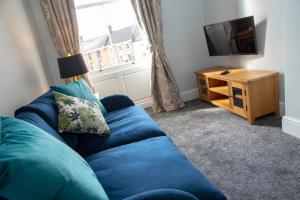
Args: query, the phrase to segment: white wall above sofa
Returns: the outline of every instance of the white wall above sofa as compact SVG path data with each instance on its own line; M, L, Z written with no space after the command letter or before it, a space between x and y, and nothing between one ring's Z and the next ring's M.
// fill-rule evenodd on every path
M36 36L35 28L29 12L30 7L27 6L25 1L19 0L15 0L13 1L0 1L0 60L1 58L0 67L0 75L1 73L0 84L1 101L0 106L0 115L13 115L15 109L28 103L48 89L48 80L46 76L42 59L41 51L43 51Z

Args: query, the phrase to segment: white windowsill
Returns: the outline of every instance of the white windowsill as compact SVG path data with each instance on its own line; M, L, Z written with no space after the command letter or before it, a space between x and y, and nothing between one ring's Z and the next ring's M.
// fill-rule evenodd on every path
M151 63L149 62L141 62L139 63L126 64L122 65L114 66L104 69L101 71L92 71L88 73L88 76L93 79L94 78L104 76L106 76L117 73L122 73L128 71L140 69L150 69L151 67Z

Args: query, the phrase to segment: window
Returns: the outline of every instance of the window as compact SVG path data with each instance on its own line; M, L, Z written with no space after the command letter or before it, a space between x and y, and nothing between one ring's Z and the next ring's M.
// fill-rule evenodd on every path
M132 61L132 55L130 54L128 54L128 60L131 61Z
M137 24L136 17L133 9L130 0L75 0L76 11L79 30L81 51L83 55L88 54L88 56L84 56L87 65L94 70L98 70L120 65L139 62L143 62L150 53L148 46L148 43ZM93 52L96 57L91 57Z

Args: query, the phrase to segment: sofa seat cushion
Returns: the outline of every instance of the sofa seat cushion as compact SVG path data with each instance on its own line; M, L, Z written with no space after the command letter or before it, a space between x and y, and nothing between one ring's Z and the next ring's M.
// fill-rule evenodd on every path
M105 137L94 135L78 135L78 139L77 152L83 156L87 156L104 150L123 145L154 137L160 136L164 136L165 134L159 127L141 107L137 106L131 106L126 108L111 112L108 113L104 116L108 125L110 129L110 135Z
M96 174L107 194L110 200L117 200L141 193L151 190L162 189L172 189L181 190L192 194L202 200L226 200L225 196L198 171L177 149L175 145L171 142L169 138L165 136L161 136L118 147L94 154L86 158L87 161Z

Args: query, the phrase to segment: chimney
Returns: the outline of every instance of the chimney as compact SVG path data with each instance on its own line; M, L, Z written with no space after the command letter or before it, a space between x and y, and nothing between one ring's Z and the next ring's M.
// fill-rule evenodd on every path
M112 26L110 25L108 25L108 30L111 35L112 32Z
M108 25L107 29L108 27L108 33L110 44L113 44L112 37L112 26L110 25Z
M84 42L83 36L80 36L80 42Z

